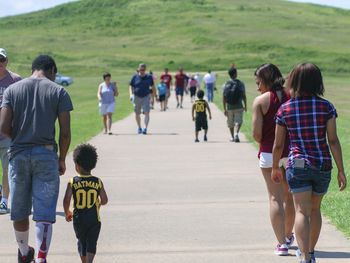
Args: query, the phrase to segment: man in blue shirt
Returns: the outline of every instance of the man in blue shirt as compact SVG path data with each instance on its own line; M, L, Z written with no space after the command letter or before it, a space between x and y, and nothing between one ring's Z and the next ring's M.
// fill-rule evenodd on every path
M147 134L147 130L150 118L150 100L156 98L156 91L153 79L151 75L146 73L146 64L140 64L138 68L138 73L133 76L130 82L129 88L130 100L133 101L136 120L138 127L138 133ZM141 108L145 116L144 121L145 127L146 128L142 129L141 124ZM150 86L152 89L151 91Z

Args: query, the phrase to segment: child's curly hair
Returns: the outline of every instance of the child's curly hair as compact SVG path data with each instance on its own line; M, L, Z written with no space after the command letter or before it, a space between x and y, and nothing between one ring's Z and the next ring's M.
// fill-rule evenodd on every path
M96 149L93 145L89 144L81 144L76 147L73 153L73 158L74 162L84 169L87 172L89 172L96 167L97 159L98 161L98 156L96 150Z

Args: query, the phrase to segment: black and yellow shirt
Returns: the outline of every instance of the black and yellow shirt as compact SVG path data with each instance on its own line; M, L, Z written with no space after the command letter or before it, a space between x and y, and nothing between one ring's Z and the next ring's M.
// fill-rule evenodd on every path
M201 99L197 100L196 100L194 104L195 111L197 119L199 117L206 117L206 109L207 105L205 100Z
M91 175L83 176L82 174L71 179L70 184L72 189L72 193L74 202L74 206L73 219L91 222L99 222L100 220L99 212L100 204L100 198L99 200L100 191L102 187L102 183L100 179Z

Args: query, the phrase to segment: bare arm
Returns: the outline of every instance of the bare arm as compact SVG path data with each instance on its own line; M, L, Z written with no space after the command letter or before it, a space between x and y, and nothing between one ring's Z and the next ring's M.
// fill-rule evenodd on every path
M256 98L253 103L252 125L253 129L252 134L256 142L260 143L262 139L263 120L263 115L261 107L259 98Z
M287 135L287 131L286 127L276 124L275 134L275 138L272 155L273 155L273 163L271 177L272 181L276 183L280 183L282 179L282 173L279 167L279 163L283 152L284 147L285 139Z
M118 87L116 82L114 82L114 96L117 96L115 97L119 96L119 94Z
M242 99L243 97L244 109L246 113L247 111L247 99L245 91L243 93Z
M103 184L101 181L102 186L100 190L100 197L101 205L106 205L108 202L108 197Z
M193 104L192 107L192 116L193 122L195 119L195 114L194 116L195 110L195 104Z
M7 107L3 107L0 111L0 134L2 134L10 138L12 138L12 126L13 112L11 108Z
M211 111L209 105L207 101L206 103L206 107L209 114L209 119L212 119Z
M72 196L72 191L70 183L68 183L67 186L65 194L63 201L63 206L66 219L67 222L72 221L72 213L70 209L70 204Z
M131 99L133 95L133 88L130 84L129 87L129 95Z
M223 107L225 116L227 116L227 103L225 98L223 95Z
M334 159L338 170L338 183L340 191L344 190L346 188L347 180L344 171L342 152L341 146L337 135L336 122L336 121L335 117L327 121L327 136L329 145Z
M70 119L70 112L66 112L59 113L58 119L60 132L59 135L59 169L60 175L64 175L66 168L65 161L66 157L70 144L71 140Z
M101 101L102 100L101 95L101 91L102 85L99 85L97 95L98 100Z

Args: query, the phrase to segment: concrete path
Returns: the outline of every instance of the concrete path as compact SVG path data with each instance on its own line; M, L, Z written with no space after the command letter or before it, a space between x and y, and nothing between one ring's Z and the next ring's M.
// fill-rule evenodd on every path
M209 124L209 142L194 144L193 125L190 114L190 103L186 100L185 109L175 110L173 101L168 112L152 111L149 135L136 135L136 127L133 115L113 125L114 136L99 135L90 141L97 146L100 158L94 174L102 178L109 196L109 204L101 209L103 226L98 245L98 254L95 262L128 263L191 263L286 262L298 262L292 249L289 257L278 257L273 254L273 249L276 243L269 221L267 195L263 179L259 171L255 148L243 138L240 144L230 143L224 115L212 104L213 119ZM72 162L69 155L68 171L62 178L57 221L54 227L54 233L48 263L80 262L76 250L76 241L71 223L66 223L63 216L62 201L67 181L75 174ZM331 225L325 221L318 248L318 262L350 262L350 243ZM16 245L9 216L0 216L0 263L16 263ZM30 244L34 244L33 224L30 235Z

